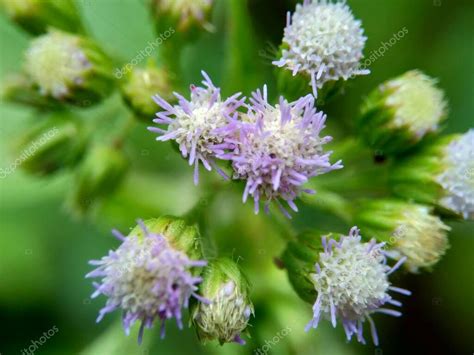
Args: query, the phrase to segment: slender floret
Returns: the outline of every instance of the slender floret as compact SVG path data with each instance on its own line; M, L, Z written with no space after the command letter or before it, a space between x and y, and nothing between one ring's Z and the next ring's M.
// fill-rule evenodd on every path
M141 230L133 235L126 237L114 229L114 234L122 243L117 250L111 252L100 260L93 260L89 263L98 267L85 277L100 277L103 281L94 284L96 290L92 295L92 299L103 293L108 298L106 306L99 311L98 323L106 314L118 309L123 310L123 326L128 336L131 326L137 321L142 321L139 333L139 342L141 342L144 328L150 328L156 318L161 320L161 336L165 335L165 320L175 318L179 328L182 329L182 307L187 308L191 295L202 302L208 302L196 293L201 278L193 275L192 268L205 266L207 261L195 260L190 260L186 254L172 247L164 235L152 233L143 222L139 221Z
M161 141L174 140L179 146L182 156L188 159L190 165L194 165L194 181L197 185L199 177L198 173L200 161L209 172L214 167L222 176L227 177L215 164L215 154L232 146L223 141L226 137L224 128L229 125L230 120L237 117L237 110L244 102L245 98L239 98L240 92L222 101L220 93L220 89L215 87L208 75L202 71L205 80L201 83L206 87L198 87L191 85L191 101L174 92L179 104L172 106L159 95L154 95L153 100L165 110L157 113L153 122L162 125L167 125L166 129L155 127L149 127L149 131L160 133L156 140Z
M313 95L308 95L290 103L281 96L278 104L273 106L268 103L266 86L264 86L263 93L259 90L253 93L248 110L236 124L238 131L234 138L225 140L230 144L234 144L234 148L230 153L219 155L220 159L231 159L234 172L234 179L247 180L243 196L244 203L250 194L253 198L255 203L255 213L259 212L259 202L264 200L267 213L270 201L276 201L283 213L289 217L288 213L278 200L283 199L293 211L298 211L294 201L300 192L314 193L314 191L302 189L302 185L310 178L342 167L340 160L333 165L329 162L330 152L323 152L323 146L333 138L329 136L320 137L320 133L324 126L326 115L322 112L317 112Z
M328 319L335 328L338 320L342 323L348 341L355 335L358 341L365 344L365 340L363 336L363 323L367 320L370 325L373 342L378 346L378 337L372 315L376 313L382 313L399 317L401 312L383 307L387 304L401 307L401 303L393 299L387 292L392 291L406 295L410 295L410 291L391 286L387 276L393 272L403 263L404 259L399 260L393 267L388 266L383 248L384 243L377 244L374 239L367 243L362 242L357 227L353 227L350 231L348 236L342 236L339 241L331 238L322 237L323 252L319 253L319 260L315 265L316 272L311 275L317 295L313 308L313 318L306 327L307 331L318 326L321 317Z
M360 69L359 62L363 56L362 52L367 38L364 36L360 21L355 19L350 9L345 2L333 2L325 0L305 0L303 5L298 4L293 15L287 14L287 25L284 31L282 57L272 63L292 71L294 76L300 72L310 77L314 95L317 96L317 90L322 88L326 82L342 79L346 80L356 75L365 75L370 71Z

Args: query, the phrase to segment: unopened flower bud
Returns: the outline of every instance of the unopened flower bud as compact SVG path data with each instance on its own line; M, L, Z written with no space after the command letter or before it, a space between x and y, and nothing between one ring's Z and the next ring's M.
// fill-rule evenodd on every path
M387 265L383 247L384 243L377 244L375 240L366 243L362 242L358 227L353 227L350 231L348 236L341 235L335 236L331 235L323 236L318 233L312 232L301 235L294 241L290 242L282 258L290 280L294 288L303 300L313 304L313 319L307 324L306 331L318 327L321 318L328 319L335 328L338 320L342 323L348 341L355 335L358 341L364 344L363 329L363 323L368 319L374 344L378 346L378 337L372 316L376 313L382 313L394 316L400 316L401 312L382 307L389 304L400 307L401 303L392 299L388 292L392 291L408 295L409 291L392 286L388 280L388 276L400 266L403 260L398 261L393 267Z
M167 71L150 64L145 68L135 68L130 72L121 88L123 99L136 114L137 118L141 119L147 122L151 122L154 117L156 110L156 105L150 97L157 94L166 100L171 102L175 101L172 91L169 75Z
M87 106L98 102L109 94L113 87L112 67L108 58L96 44L87 38L51 29L48 33L33 40L29 48L26 52L26 60L25 69L37 86L41 95L48 96L60 101L80 106Z
M200 255L199 240L199 235L195 227L187 226L184 221L172 218L159 218L143 222L139 221L138 226L133 229L127 237L115 230L114 234L122 243L115 251L99 260L92 260L90 264L98 267L85 277L101 277L101 283L94 283L96 290L90 297L94 298L102 294L108 298L105 307L99 311L98 323L105 315L117 309L122 310L122 319L125 332L129 334L131 326L137 321L141 322L138 339L141 343L144 328L151 328L155 320L161 321L161 336L165 337L165 320L175 318L179 328L183 328L182 319L182 309L187 308L191 297L196 298L203 302L207 301L196 293L201 278L195 275L200 272L200 268L206 265L206 261L196 259L195 255ZM187 239L192 238L194 247L192 256L182 249L179 242L181 238Z
M44 110L53 110L61 108L61 103L54 99L40 94L36 88L34 83L29 76L23 73L17 73L6 76L2 84L0 98L5 101L17 104L32 106Z
M406 258L404 265L409 271L415 273L422 269L430 269L439 261L449 247L447 233L451 229L442 222L440 218L431 213L432 208L422 205L394 200L375 200L362 202L356 212L355 221L361 229L364 234L375 238L386 243L388 250L386 254L396 259Z
M199 338L203 341L214 340L218 340L221 345L228 342L236 342L240 344L245 344L245 341L239 336L246 330L250 316L254 313L254 309L249 297L250 290L249 283L237 264L233 260L221 258L212 262L204 269L203 280L200 286L201 295L206 298L209 302L198 302L192 310L192 321L196 327Z
M33 34L40 34L46 32L47 28L51 26L65 31L74 32L82 31L82 26L78 11L73 0L0 0L0 5L11 19L25 30Z
M396 78L383 83L369 95L364 104L357 122L358 130L367 144L374 149L382 151L387 154L393 154L400 153L412 147L422 140L426 135L438 131L440 123L447 117L447 104L443 92L436 87L436 80L431 78L416 70L412 70Z
M451 135L440 138L423 146L419 151L396 162L390 174L390 180L392 191L398 196L426 204L434 205L440 212L461 217L465 219L474 219L474 129L460 135Z
M162 33L169 28L176 28L178 32L192 35L199 31L200 27L212 31L212 25L207 21L213 5L213 0L151 0L151 7L152 15L156 18L157 32Z
M123 152L114 147L104 146L95 146L88 153L76 174L75 180L68 201L69 207L72 212L80 216L86 213L93 203L112 194L121 182L127 170L129 163Z
M16 151L18 156L22 161L21 167L30 173L45 174L52 174L60 169L75 165L83 155L87 141L83 126L78 118L68 113L61 112L52 115L40 121L25 133L19 140Z

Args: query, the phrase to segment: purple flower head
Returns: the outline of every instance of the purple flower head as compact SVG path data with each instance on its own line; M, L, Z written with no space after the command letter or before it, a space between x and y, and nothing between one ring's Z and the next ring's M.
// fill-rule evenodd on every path
M158 95L153 96L154 101L165 110L156 114L157 118L152 121L168 128L148 127L150 131L158 133L157 141L174 140L179 146L182 156L188 159L190 165L195 165L194 182L198 183L199 161L209 172L214 167L222 176L227 177L217 166L215 162L216 153L228 148L228 144L224 141L226 137L226 127L231 119L236 117L236 111L243 103L246 98L239 98L240 92L222 101L219 88L215 87L207 74L202 70L203 79L202 83L206 87L197 87L191 84L191 100L189 101L179 94L173 93L178 99L178 105L172 106Z
M270 202L274 200L285 215L289 217L288 213L279 201L284 200L292 210L297 211L294 200L300 192L314 193L314 191L302 189L302 185L310 178L342 167L340 160L332 166L329 160L330 152L323 152L323 145L331 140L330 136L320 137L320 132L325 126L325 114L316 111L313 95L308 95L290 103L281 96L278 104L273 106L268 103L266 86L264 86L263 93L259 90L253 93L248 108L248 112L242 115L241 121L233 123L238 129L233 138L227 138L226 142L234 145L233 150L226 154L217 155L219 158L231 160L234 171L234 178L246 180L246 184L243 196L243 202L247 200L248 194L253 197L255 204L255 213L259 212L259 201L264 201L267 213Z
M316 273L311 275L318 295L313 307L313 319L306 325L306 331L312 328L317 328L321 317L329 319L335 328L338 319L342 322L348 341L355 334L358 341L365 344L363 336L363 323L366 319L370 325L373 342L378 346L378 338L375 326L371 316L377 312L399 317L401 312L383 307L386 303L398 307L402 304L394 299L387 293L391 291L410 296L410 291L391 286L388 280L388 276L397 269L407 259L402 257L393 267L387 266L385 253L383 249L384 243L377 244L374 239L367 243L362 242L357 227L353 227L350 231L349 236L342 236L339 241L331 238L321 237L324 251L320 253L319 261L315 265Z
M205 266L208 262L191 260L184 253L172 248L163 235L151 233L142 222L138 221L143 231L143 236L132 236L124 237L120 232L113 230L114 235L123 243L114 251L109 251L108 255L99 260L91 260L90 264L98 267L85 277L102 277L101 283L93 282L96 291L90 296L94 298L101 294L108 297L105 307L100 310L97 323L107 314L117 309L123 309L123 325L127 336L130 331L130 327L137 321L141 321L141 325L138 338L141 343L144 328L151 328L153 321L157 318L161 320L161 337L165 336L165 320L175 318L179 328L182 329L182 307L187 308L190 297L193 296L203 302L209 302L195 293L202 278L191 275L191 268Z

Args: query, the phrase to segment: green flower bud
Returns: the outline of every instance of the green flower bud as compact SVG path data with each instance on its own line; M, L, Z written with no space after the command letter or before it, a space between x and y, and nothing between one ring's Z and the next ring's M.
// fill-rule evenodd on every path
M387 254L397 259L407 257L404 266L411 272L416 273L421 269L431 269L445 253L449 245L447 235L450 228L443 223L439 217L433 215L430 207L423 205L394 200L363 201L356 212L355 221L364 235L374 237L378 240L385 242L388 249Z
M176 28L177 31L191 36L197 32L202 28L212 31L212 25L207 22L209 16L212 8L212 4L213 0L151 0L151 10L154 17L156 18L157 32L161 33L170 28Z
M124 83L121 88L123 98L130 108L136 113L137 117L145 121L149 122L153 119L155 114L158 110L156 103L151 98L153 95L158 94L167 101L174 101L169 75L165 70L150 64L147 68L134 68L127 76Z
M68 206L71 211L79 216L84 215L93 203L112 194L121 182L128 168L129 162L122 152L114 147L104 146L95 146L88 154L77 172L68 202Z
M75 165L83 155L87 141L83 126L78 118L66 112L52 114L52 115L36 124L21 137L17 145L17 154L22 160L21 167L27 171L32 173L43 174L49 174L57 171L62 168Z
M317 295L311 275L314 271L315 264L319 259L319 254L324 251L321 241L321 233L317 231L308 231L298 235L295 241L290 241L282 256L283 263L288 272L288 278L293 288L303 301L313 304Z
M18 73L14 74L8 75L2 83L1 93L0 96L3 101L19 104L31 106L41 109L48 110L56 110L62 107L61 103L49 97L45 97L39 93L30 77L22 73Z
M192 260L198 260L203 259L203 255L199 228L194 224L190 225L183 219L171 216L162 216L162 217L146 220L144 223L148 231L155 234L160 234L166 237L167 240L171 247L184 253ZM138 225L130 231L129 236L136 235L134 236L143 237L144 233L141 226Z
M434 206L442 213L453 216L458 216L467 219L474 219L474 161L473 157L474 151L474 130L471 130L462 135L451 135L439 138L435 141L425 145L414 154L398 160L392 168L390 175L390 185L393 193L401 197Z
M438 131L440 123L447 117L447 104L443 92L436 87L436 80L431 78L416 70L412 70L396 78L382 84L368 96L361 110L361 114L356 123L359 132L367 144L374 149L380 150L387 154L393 154L400 153L414 146L427 135Z
M69 32L78 32L83 30L78 11L73 0L0 0L0 5L9 17L25 30L33 34L40 34L46 32L47 28L51 26Z
M196 327L199 339L203 341L218 340L221 345L228 342L236 342L245 345L245 341L239 335L246 330L250 316L254 313L253 305L249 297L250 289L249 283L237 264L232 260L224 258L220 258L211 262L204 270L203 278L200 288L200 292L203 297L211 302L210 303L198 302L193 308L191 312L193 323Z
M108 58L96 44L87 38L51 29L47 34L43 35L32 41L30 46L26 53L25 69L37 86L41 95L51 97L57 100L80 106L87 106L98 102L109 94L113 87L112 67Z

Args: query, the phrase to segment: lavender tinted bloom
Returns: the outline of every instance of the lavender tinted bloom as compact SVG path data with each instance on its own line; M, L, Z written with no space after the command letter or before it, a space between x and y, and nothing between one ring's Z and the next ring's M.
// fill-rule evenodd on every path
M322 112L317 112L314 106L314 99L311 94L290 103L280 96L279 104L273 106L268 103L266 86L264 86L263 93L259 90L253 93L247 113L242 115L241 120L233 123L238 132L233 139L226 138L226 142L234 145L233 150L226 154L217 155L221 158L231 160L234 171L234 178L246 180L246 184L243 196L243 202L247 200L248 194L253 197L255 204L255 213L259 212L259 202L264 200L267 213L270 201L276 201L283 213L289 217L288 213L278 199L285 200L292 210L298 211L294 201L300 192L315 193L311 190L303 190L302 186L310 178L342 167L340 160L332 166L329 160L330 152L323 152L323 145L331 140L330 136L320 137L320 133L324 126L326 115Z
M358 341L365 344L363 336L363 323L366 319L369 323L374 344L378 346L378 338L375 326L371 316L377 312L399 317L402 312L382 307L386 304L401 306L400 302L393 299L387 292L391 291L410 296L410 291L391 286L387 277L400 266L406 258L402 258L392 267L388 266L383 248L384 243L377 244L374 239L367 243L362 243L358 228L353 226L348 236L341 237L339 241L331 238L322 237L322 243L324 250L319 256L319 260L315 265L316 273L311 275L318 295L313 307L313 318L306 327L307 331L318 326L321 317L329 319L335 328L338 319L342 322L348 341L355 335Z
M151 233L140 220L139 224L143 232L142 235L131 235L125 238L120 232L113 230L114 235L123 242L116 251L112 251L100 260L93 260L89 263L98 267L85 277L102 277L101 283L94 282L95 292L90 297L94 298L101 294L108 297L105 307L100 310L97 323L107 314L117 309L123 309L123 325L127 336L131 326L137 321L142 321L139 333L139 342L141 342L144 328L151 328L155 319L161 320L161 337L165 335L165 320L175 318L179 328L182 329L182 307L187 308L191 295L203 302L208 302L195 293L202 278L193 276L190 268L206 266L207 261L190 260L186 254L171 247L165 237L160 234Z
M240 92L222 101L220 93L220 89L214 86L207 74L203 71L201 72L205 79L202 83L206 87L197 87L191 84L191 100L189 101L179 94L174 93L178 100L178 105L172 106L158 95L153 96L154 101L165 110L156 114L155 123L168 126L167 128L149 127L150 131L159 133L158 141L174 140L179 146L182 156L188 159L190 165L195 165L194 182L198 184L198 177L199 161L209 171L214 167L222 176L227 177L215 164L215 154L225 148L229 148L229 144L225 143L225 132L221 129L227 126L231 117L235 118L238 113L234 112L244 103L244 98L239 99Z

